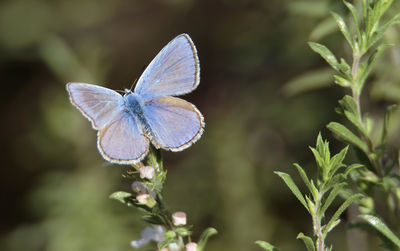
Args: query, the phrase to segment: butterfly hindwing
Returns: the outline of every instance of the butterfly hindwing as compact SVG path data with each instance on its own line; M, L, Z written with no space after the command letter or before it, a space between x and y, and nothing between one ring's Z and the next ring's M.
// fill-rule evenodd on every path
M68 83L66 87L69 93L71 102L82 112L82 114L90 120L94 129L100 129L107 125L117 114L123 110L123 99L121 95L114 91L100 86L90 84L78 83Z
M148 151L149 145L149 141L142 133L142 131L139 127L134 117L130 114L122 110L115 118L112 122L98 132L98 147L104 158L111 162L121 164L133 164L138 162L144 158Z
M153 143L156 147L174 151L180 151L186 148L199 139L203 131L204 124L204 120L202 115L196 108L195 106L188 102L179 98L168 96L153 99L145 104L144 113L147 123L150 129L150 137Z
M190 37L186 34L183 34L176 37L163 48L145 70L139 79L134 93L140 94L145 100L163 96L175 96L184 94L190 92L198 86L199 82L199 62L196 49Z

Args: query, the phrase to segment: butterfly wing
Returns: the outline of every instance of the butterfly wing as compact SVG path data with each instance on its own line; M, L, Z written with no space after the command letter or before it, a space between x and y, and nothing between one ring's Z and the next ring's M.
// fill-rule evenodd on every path
M197 87L199 83L199 62L196 49L190 37L186 34L182 34L175 38L162 49L145 70L139 79L135 89L135 93L139 94L146 100L163 96L174 96L189 93Z
M115 116L123 110L124 101L121 95L114 91L107 88L102 87L94 85L81 83L69 83L65 86L70 96L70 99L73 105L75 105L81 112L84 116L90 120L94 129L100 129L107 125Z
M199 139L203 131L204 124L204 120L202 115L196 108L195 106L188 102L179 98L168 96L153 99L145 103L144 110L144 115L149 128L148 132L153 144L157 147L173 151L180 151L186 148Z
M142 133L142 132L133 116L127 112L123 111L118 113L114 119L102 129L98 133L98 148L105 159L113 163L124 164L133 164L138 162L144 158L148 152L149 142L147 138Z

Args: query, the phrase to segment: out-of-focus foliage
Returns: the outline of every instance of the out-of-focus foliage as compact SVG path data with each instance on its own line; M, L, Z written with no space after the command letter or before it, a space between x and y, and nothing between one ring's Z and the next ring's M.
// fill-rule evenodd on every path
M253 242L258 239L271 240L283 250L299 250L304 247L295 238L299 230L307 231L309 222L304 211L290 192L272 172L279 169L292 175L297 171L289 165L295 160L304 164L303 169L310 168L313 158L304 148L313 144L316 135L328 122L337 119L333 109L342 93L339 88L314 90L319 81L329 84L320 70L326 65L306 46L310 36L327 42L331 48L346 57L348 50L328 19L328 10L345 11L340 2L323 0L301 2L296 0L240 1L216 0L91 1L71 1L17 0L0 2L0 71L2 75L1 110L3 116L1 126L3 163L1 176L2 222L0 226L0 250L14 251L105 250L130 250L129 241L138 238L144 225L139 216L107 197L113 190L129 190L130 184L119 176L124 168L104 163L96 148L96 136L89 123L70 105L65 88L66 82L75 81L96 83L115 89L129 88L142 70L165 44L181 32L189 33L198 49L201 67L201 85L186 98L201 110L206 120L206 130L201 140L189 149L179 153L164 152L165 166L168 171L164 195L172 211L181 210L187 212L189 222L195 226L194 235L198 237L203 229L213 225L220 233L207 244L207 250L261 250ZM374 116L375 108L387 100L398 101L399 74L395 67L399 65L399 27L393 27L385 38L395 45L379 60L373 83L366 83L374 100L369 105ZM400 112L395 111L390 122L388 144L399 145ZM288 98L283 85L301 74L306 87L291 87L292 94L303 94ZM339 230L334 230L329 240L339 250L344 250L346 245ZM397 0L389 11L398 12L399 4ZM318 77L303 74L308 71L319 73Z

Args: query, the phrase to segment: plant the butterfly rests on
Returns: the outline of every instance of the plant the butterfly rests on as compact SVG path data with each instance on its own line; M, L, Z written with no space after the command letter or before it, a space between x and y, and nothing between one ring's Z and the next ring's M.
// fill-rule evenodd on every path
M94 85L82 83L68 83L67 88L71 102L90 120L94 129L98 130L98 148L104 158L112 163L125 164L131 164L138 163L147 155L150 142L157 148L173 151L180 151L186 148L199 139L203 132L204 122L203 116L194 105L182 99L173 97L191 92L199 85L199 62L196 49L188 34L183 34L178 36L165 46L147 67L139 79L134 91L126 90L123 96L112 90Z
M204 124L204 118L194 105L175 96L189 93L199 85L199 62L195 46L188 35L183 34L178 36L164 47L149 65L139 79L134 91L126 90L123 96L112 90L94 85L82 83L68 83L67 88L71 101L91 122L94 129L98 130L97 146L100 152L105 159L113 163L122 164L132 164L135 169L129 170L123 176L134 180L132 187L133 193L118 191L111 194L110 198L118 201L130 207L134 207L144 212L143 219L152 225L142 232L142 238L131 242L131 247L138 248L145 245L152 241L156 241L158 250L162 250L168 247L175 250L183 250L185 246L184 238L188 238L185 245L199 251L203 250L209 237L217 232L212 227L205 230L197 243L192 242L190 227L186 225L186 214L182 213L171 214L167 209L162 194L163 187L167 173L164 169L160 149L175 151L180 151L188 147L202 136ZM176 215L185 215L181 221L176 221Z

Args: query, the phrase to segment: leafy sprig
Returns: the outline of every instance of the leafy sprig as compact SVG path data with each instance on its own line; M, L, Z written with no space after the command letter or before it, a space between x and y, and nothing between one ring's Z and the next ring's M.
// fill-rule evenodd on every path
M375 121L363 113L360 98L366 82L374 68L377 58L391 45L382 43L381 41L386 31L395 24L400 23L400 13L384 22L383 16L394 0L362 0L360 11L351 3L343 1L352 16L352 25L348 24L343 17L336 13L332 14L340 30L352 51L352 59L351 66L343 58L339 61L327 47L319 43L309 42L311 49L322 56L325 60L336 72L334 76L335 83L351 90L351 96L347 95L340 100L337 112L343 115L349 121L353 128L351 129L341 123L335 122L328 123L327 127L337 138L353 147L364 167L359 169L351 178L357 186L357 190L365 193L373 203L359 209L365 214L360 216L386 237L394 235L388 227L378 218L369 214L376 214L374 203L376 203L374 196L374 190L383 190L387 198L387 208L392 217L393 224L398 226L400 221L400 180L396 171L399 167L398 161L388 158L387 148L389 119L391 112L397 105L391 105L386 110L379 142L372 138ZM387 238L397 245L396 238ZM349 27L355 28L351 31Z
M169 212L162 194L163 187L167 173L163 166L161 151L151 147L150 152L143 163L140 163L134 166L135 170L128 171L124 176L125 178L129 178L135 181L133 184L136 194L122 191L118 191L111 194L109 198L119 201L127 206L136 208L144 213L142 217L143 220L152 225L162 226L165 230L163 233L163 240L157 243L157 250L160 250L170 245L177 245L179 250L183 250L185 245L185 237L190 244L191 240L191 230L192 226L184 224L176 224L174 221L174 215ZM210 227L203 231L197 244L197 251L203 251L210 236L217 234L215 229ZM154 173L151 177L143 178L140 175L140 169L145 167L150 167L154 168ZM143 194L148 196L142 196L144 199L138 198Z
M315 159L317 168L317 177L314 179L310 179L302 167L296 163L294 164L302 180L308 189L307 193L302 193L289 174L281 172L274 172L282 179L292 192L305 208L311 216L313 224L313 237L308 236L303 233L298 234L297 239L301 239L304 243L308 251L325 251L332 250L332 246L328 247L325 242L328 233L334 229L340 222L339 216L354 202L360 199L363 195L359 194L354 194L348 197L335 212L329 220L325 217L328 209L339 195L342 189L347 185L346 180L349 175L352 171L362 167L359 163L347 166L343 162L348 150L348 146L332 157L329 148L329 144L325 139L324 141L319 133L315 149L310 147ZM277 250L274 246L265 242L256 242L266 250Z

